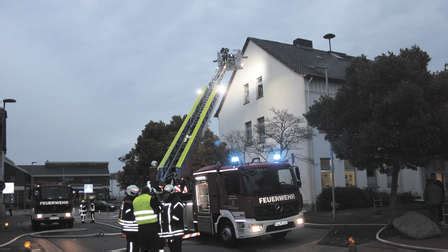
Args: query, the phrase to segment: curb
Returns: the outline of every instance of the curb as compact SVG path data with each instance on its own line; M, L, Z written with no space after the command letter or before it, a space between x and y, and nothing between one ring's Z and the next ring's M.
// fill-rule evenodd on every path
M383 232L388 226L389 225L384 225L376 234L376 240L382 243L393 246L408 249L418 250L429 251L448 251L448 249L436 248L419 246L415 246L402 243L395 242L384 239L380 237L381 232Z

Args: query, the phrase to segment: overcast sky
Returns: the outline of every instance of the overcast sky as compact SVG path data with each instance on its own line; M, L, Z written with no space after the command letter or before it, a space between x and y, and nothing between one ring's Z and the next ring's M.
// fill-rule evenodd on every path
M430 70L440 70L448 59L448 1L442 1L276 1L135 1L97 1L93 0L73 1L5 1L0 1L0 98L11 97L17 99L17 104L8 104L8 157L18 164L42 163L46 161L109 161L111 172L120 169L122 164L116 159L132 147L145 124L150 120L168 120L172 115L186 113L193 102L196 89L209 82L215 66L212 61L220 47L241 48L248 36L290 43L296 37L312 39L316 48L327 49L327 43L321 36L329 31L336 34L333 44L333 49L353 55L364 54L371 57L390 50L394 51L417 44L431 55Z

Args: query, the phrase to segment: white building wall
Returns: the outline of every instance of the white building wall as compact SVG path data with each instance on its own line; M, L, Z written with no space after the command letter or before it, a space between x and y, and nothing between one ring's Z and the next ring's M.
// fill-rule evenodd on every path
M304 78L279 62L269 54L252 42L250 41L246 49L243 69L237 71L233 79L227 94L226 99L219 115L219 132L222 137L234 130L244 130L245 122L251 121L253 126L255 126L259 117L271 117L270 108L281 109L287 109L290 113L300 116L305 112L305 95ZM305 202L311 202L311 187L313 184L310 178L310 165L303 161L299 161L299 165L303 182L302 191ZM308 150L308 144L304 143L295 150L290 151L298 157L307 156ZM264 97L257 100L256 98L257 78L261 76L263 80ZM244 84L249 84L249 88L250 102L244 106Z
M251 41L250 40L245 52L244 68L236 72L219 115L219 133L221 138L232 131L237 130L244 130L245 122L250 121L254 127L257 122L257 118L262 117L271 117L270 108L285 109L297 116L301 116L307 111L307 107L311 105L323 94L327 93L327 88L323 80L317 79L310 81L288 68ZM309 160L296 160L300 168L302 179L302 191L305 204L312 204L321 190L321 175L320 158L330 158L330 144L324 139L324 135L315 130L314 138L302 144L296 149L290 151L298 157L302 157ZM419 171L405 170L400 175L400 192L413 191L421 195L422 187ZM344 160L338 160L334 154L335 176L335 186L345 187ZM356 170L356 183L358 187L363 188L367 187L367 175L365 170ZM378 190L389 191L390 189L387 185L387 175L377 173ZM257 79L260 75L263 79L264 97L256 100ZM244 86L249 83L249 90L250 102L244 106ZM336 92L337 84L329 82L329 93L333 96Z

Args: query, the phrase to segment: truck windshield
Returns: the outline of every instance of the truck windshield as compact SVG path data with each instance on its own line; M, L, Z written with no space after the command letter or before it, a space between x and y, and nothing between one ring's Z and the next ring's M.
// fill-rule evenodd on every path
M289 192L297 190L297 186L292 170L288 168L275 169L267 168L262 168L258 169L249 169L241 171L245 193L252 195L257 195L279 193Z
M41 187L40 191L40 195L41 199L51 200L60 199L68 199L69 197L68 189L64 187L51 186L47 187L43 186L45 187Z

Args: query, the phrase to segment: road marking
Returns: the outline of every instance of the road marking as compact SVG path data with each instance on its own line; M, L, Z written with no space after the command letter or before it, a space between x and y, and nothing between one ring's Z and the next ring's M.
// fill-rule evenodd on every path
M58 246L46 239L35 239L35 240L44 251L59 252L63 252L63 250L58 247Z
M117 252L126 251L126 248L121 248L119 249L109 250L109 252Z

